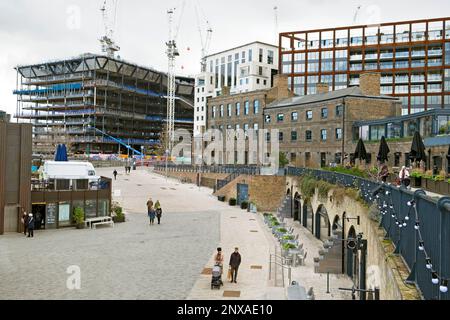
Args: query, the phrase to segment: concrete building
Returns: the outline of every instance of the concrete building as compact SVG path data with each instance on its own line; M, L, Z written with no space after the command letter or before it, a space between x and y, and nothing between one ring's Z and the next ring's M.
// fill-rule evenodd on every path
M47 154L54 152L55 146L60 142L71 146L70 151L74 153L127 153L127 144L140 151L142 146L149 153L159 146L167 112L167 75L161 72L116 58L92 54L85 54L75 58L16 67L18 79L16 91L18 108L16 118L29 120L33 125L33 153ZM177 76L176 92L175 127L192 130L193 120L193 103L194 79Z
M280 33L279 37L280 73L289 75L291 90L299 95L314 94L318 83L328 83L330 90L339 90L359 83L361 73L368 71L381 72L381 93L401 98L403 115L439 108L450 108L450 17L433 19L385 23L378 25L364 25Z
M11 118L11 116L4 111L0 110L0 122L10 122Z
M235 94L263 90L272 87L273 83L273 78L278 72L278 49L276 46L260 42L255 42L210 55L206 59L206 69L195 78L195 93L194 134L196 135L202 132L206 125L206 107L208 98L220 96L223 92L222 91L223 86L229 88L229 94Z
M0 121L0 233L21 231L22 226L19 220L22 208L29 212L31 208L31 160L32 154L31 150L32 140L32 128L30 124L19 124L7 123Z

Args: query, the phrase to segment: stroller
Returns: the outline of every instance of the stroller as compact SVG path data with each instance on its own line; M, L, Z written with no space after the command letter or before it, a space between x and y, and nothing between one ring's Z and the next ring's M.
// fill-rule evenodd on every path
M212 291L215 288L220 289L223 284L222 279L222 266L221 268L220 264L217 264L213 267L212 271L211 288Z

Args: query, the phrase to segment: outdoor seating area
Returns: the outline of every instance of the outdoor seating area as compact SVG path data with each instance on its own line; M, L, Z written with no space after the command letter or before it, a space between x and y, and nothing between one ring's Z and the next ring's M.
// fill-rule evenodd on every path
M85 226L90 228L91 229L96 229L97 226L102 225L108 225L112 227L114 227L114 223L112 219L112 217L108 216L103 216L105 217L101 217L89 218L85 220Z
M300 285L295 281L293 281L289 287L287 289L287 296L288 300L315 300L315 297L313 287L310 287L308 291L306 291L306 288Z
M282 255L283 259L287 265L294 267L301 266L305 265L305 260L307 256L307 252L303 249L303 243L299 243L299 235L293 235L294 230L293 226L288 229L286 228L286 224L283 220L285 219L280 218L281 221L276 217L268 213L264 213L264 221L267 226L271 229L273 234L280 244L282 251Z

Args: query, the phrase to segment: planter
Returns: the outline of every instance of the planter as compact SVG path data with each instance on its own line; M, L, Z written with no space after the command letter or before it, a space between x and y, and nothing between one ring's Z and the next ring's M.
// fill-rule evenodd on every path
M426 190L430 191L428 192L438 193L437 188L437 182L433 180L429 179L425 179L426 181Z
M436 181L436 187L437 193L444 195L446 195L450 194L449 189L450 184L446 181Z
M413 187L417 188L421 188L422 186L422 177L412 177L412 181Z
M248 202L245 201L241 203L241 209L246 209L244 210L248 209Z
M229 200L229 205L231 206L235 206L236 204L236 199L232 198L230 199Z
M218 201L225 202L225 196L218 196Z
M85 227L84 221L83 223L80 223L76 224L76 229L84 229Z
M125 221L125 215L121 215L123 216L114 216L113 218L113 222L116 223L124 223Z

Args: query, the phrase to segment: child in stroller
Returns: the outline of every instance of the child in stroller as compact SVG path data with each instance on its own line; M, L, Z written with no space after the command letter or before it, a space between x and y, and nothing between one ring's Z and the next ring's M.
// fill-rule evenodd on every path
M222 267L220 264L216 263L212 270L211 289L218 288L216 289L220 289L223 284L222 279Z

